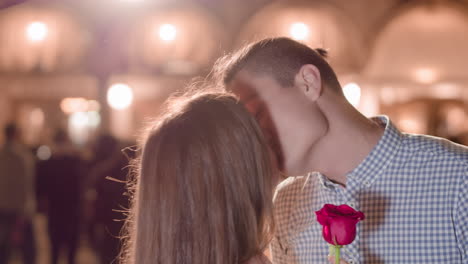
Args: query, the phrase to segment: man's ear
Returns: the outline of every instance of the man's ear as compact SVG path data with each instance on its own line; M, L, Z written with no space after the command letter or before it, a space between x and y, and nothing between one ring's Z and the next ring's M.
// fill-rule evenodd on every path
M298 73L295 78L295 86L301 90L310 100L315 101L319 98L322 92L322 83L321 79L320 72L317 67L311 64L304 64L300 69Z

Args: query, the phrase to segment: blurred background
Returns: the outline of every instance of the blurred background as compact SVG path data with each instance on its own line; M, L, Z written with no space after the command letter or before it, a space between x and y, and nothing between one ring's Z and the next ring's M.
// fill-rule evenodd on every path
M122 218L122 213L111 210L125 208L124 185L118 180L124 180L129 168L123 169L133 152L122 153L121 149L132 146L147 122L158 113L161 105L170 94L181 89L195 77L208 75L215 59L251 41L271 36L287 36L303 42L314 48L323 48L329 51L329 61L337 72L347 98L357 108L366 115L387 114L402 131L444 137L462 144L468 144L468 0L312 0L305 1L287 0L98 0L0 0L0 128L14 123L21 143L35 161L34 192L35 208L31 218L37 263L66 263L67 258L80 263L110 263L118 250L118 235L121 224L112 220ZM16 241L11 250L11 263L22 263L24 241ZM1 133L0 143L8 142L7 136ZM117 180L107 180L107 175Z

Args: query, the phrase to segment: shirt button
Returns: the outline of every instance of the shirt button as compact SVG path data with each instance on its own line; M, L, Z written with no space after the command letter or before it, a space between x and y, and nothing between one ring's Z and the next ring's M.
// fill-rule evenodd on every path
M349 206L355 208L355 203L353 202L348 203Z
M371 187L369 186L371 185L369 181L365 180L367 181L364 181L364 185L367 187Z
M355 264L358 263L354 260L351 260L350 259L349 264Z

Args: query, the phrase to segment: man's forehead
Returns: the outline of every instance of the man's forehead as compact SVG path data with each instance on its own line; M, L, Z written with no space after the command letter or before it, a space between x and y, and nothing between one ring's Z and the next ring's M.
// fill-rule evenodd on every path
M239 96L241 100L244 100L252 97L257 96L257 92L253 84L247 79L241 78L243 77L236 76L227 86L228 90Z
M269 74L255 73L244 71L240 71L232 80L228 85L228 90L238 95L243 97L247 97L258 96L263 97L272 92L270 91L275 91L282 90L281 85L271 76Z

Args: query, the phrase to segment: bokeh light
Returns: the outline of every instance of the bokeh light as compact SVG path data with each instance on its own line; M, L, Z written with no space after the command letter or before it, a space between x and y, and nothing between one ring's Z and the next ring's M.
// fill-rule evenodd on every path
M87 114L84 112L75 112L77 113L73 113L70 117L70 123L72 126L77 128L86 127L88 124L89 119Z
M42 145L37 149L36 154L37 158L40 160L46 160L50 159L50 158L52 154L50 147L46 145Z
M159 36L163 41L170 42L175 40L177 35L177 29L174 25L170 24L164 24L159 27Z
M41 42L45 40L48 34L48 28L46 24L42 22L32 22L27 26L26 31L26 35L28 39L29 40L34 43L36 43Z
M45 118L43 110L40 108L35 108L31 111L30 116L30 123L34 126L40 128L43 126Z
M88 125L95 128L99 126L101 122L101 117L99 113L100 112L94 111L89 111L91 112L87 112L88 118Z
M91 126L90 125L90 119L88 113L89 112L75 112L70 115L68 119L68 130L70 138L72 142L78 145L82 145L86 143L88 139L90 131Z
M424 126L424 122L416 120L414 117L411 117L407 116L409 117L404 117L398 122L398 126L400 127L402 131L409 133L421 134L424 133L425 129Z
M111 86L108 91L107 96L107 100L109 105L113 108L119 110L124 109L130 106L133 100L133 93L132 89L128 85L120 83Z
M61 101L60 105L61 109L64 113L69 114L77 112L83 112L88 110L88 101L84 98L74 98L68 97L70 98L65 98Z
M358 84L354 83L347 83L343 88L343 92L346 98L352 105L356 107L359 105L361 96L361 89Z
M100 105L98 101L94 100L88 100L87 111L94 111L99 112L100 110Z
M296 40L306 40L309 34L309 29L307 25L303 23L297 22L299 23L293 23L290 28L290 32L289 32L292 38Z
M417 81L424 84L429 84L435 82L435 81L437 78L437 76L436 71L430 68L418 68L414 73L414 75Z

